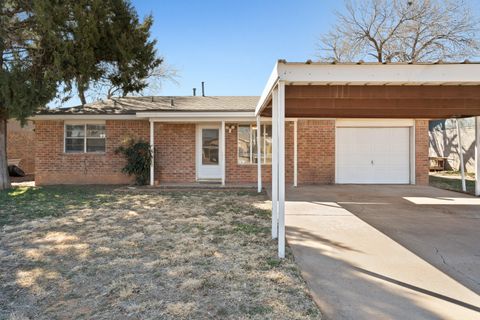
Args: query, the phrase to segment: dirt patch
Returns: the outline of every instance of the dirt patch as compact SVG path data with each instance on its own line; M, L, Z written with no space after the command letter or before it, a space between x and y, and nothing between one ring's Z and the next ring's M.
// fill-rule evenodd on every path
M289 249L285 260L276 259L276 242L270 239L269 203L266 198L247 191L196 191L140 193L110 191L107 202L94 208L77 208L66 210L62 216L49 216L5 224L0 233L0 319L70 319L74 318L97 319L321 319L320 312L310 297Z

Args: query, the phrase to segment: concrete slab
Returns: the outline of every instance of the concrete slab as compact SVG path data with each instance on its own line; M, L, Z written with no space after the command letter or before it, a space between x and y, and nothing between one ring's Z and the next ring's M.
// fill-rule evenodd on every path
M480 208L473 197L429 187L411 186L373 186L334 185L292 188L287 190L287 239L315 300L320 306L327 319L480 319ZM450 205L436 204L434 199L453 199L462 205ZM416 197L433 201L412 202L405 198Z

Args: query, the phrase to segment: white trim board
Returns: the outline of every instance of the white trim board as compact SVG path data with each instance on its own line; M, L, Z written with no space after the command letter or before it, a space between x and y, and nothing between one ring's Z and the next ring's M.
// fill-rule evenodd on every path
M143 120L134 115L57 115L51 114L53 115L38 115L28 118L30 120L66 120L86 121L99 120Z
M252 118L255 122L255 114L253 111L249 112L230 112L227 111L223 112L137 112L136 116L142 118L150 118L155 120L160 119L162 120L166 118L183 119L199 119L212 118L220 120L230 118Z
M221 123L223 120L227 123L255 123L255 117L254 116L246 118L234 118L230 117L226 118L150 118L149 120L154 122L171 123ZM141 120L141 118L138 119Z
M336 119L335 123L336 127L409 127L414 126L415 120L411 119Z

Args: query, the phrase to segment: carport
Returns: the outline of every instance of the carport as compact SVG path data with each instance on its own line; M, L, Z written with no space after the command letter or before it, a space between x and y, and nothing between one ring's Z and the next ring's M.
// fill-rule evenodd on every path
M415 146L415 127L409 122L418 119L444 119L476 116L476 196L480 195L480 89L480 64L471 63L401 64L381 64L359 63L345 64L307 63L289 63L281 59L276 64L256 108L257 126L266 118L272 120L272 237L278 240L278 256L284 258L285 254L285 119L336 119L336 146L335 183L347 183L416 184L416 174L412 168L416 161L427 161L427 159L415 159L415 153L404 154L408 140L413 140ZM361 151L351 154L357 145L352 139L359 136L380 147L388 143L390 152L401 160L388 170L394 169L393 177L385 180L381 167L369 173L358 169L349 159L356 156L363 161ZM296 146L298 137L295 133L294 185L298 184L296 178L298 168ZM258 163L258 189L262 189L261 172L261 164ZM261 153L260 144L257 144L259 158ZM345 159L341 164L338 159ZM371 165L375 168L373 159ZM357 177L351 177L358 173Z

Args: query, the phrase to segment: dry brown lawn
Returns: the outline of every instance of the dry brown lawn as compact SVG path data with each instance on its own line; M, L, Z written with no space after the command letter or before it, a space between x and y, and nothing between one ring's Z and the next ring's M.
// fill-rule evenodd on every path
M124 191L111 188L69 193L74 186L52 192L48 188L0 194L0 221L3 225L0 229L0 319L321 319L321 314L309 295L289 249L287 258L281 261L276 259L276 242L270 239L269 203L264 196L245 191ZM55 207L50 201L63 201L61 207ZM41 205L50 204L50 211L42 211ZM43 212L39 218L33 212Z

